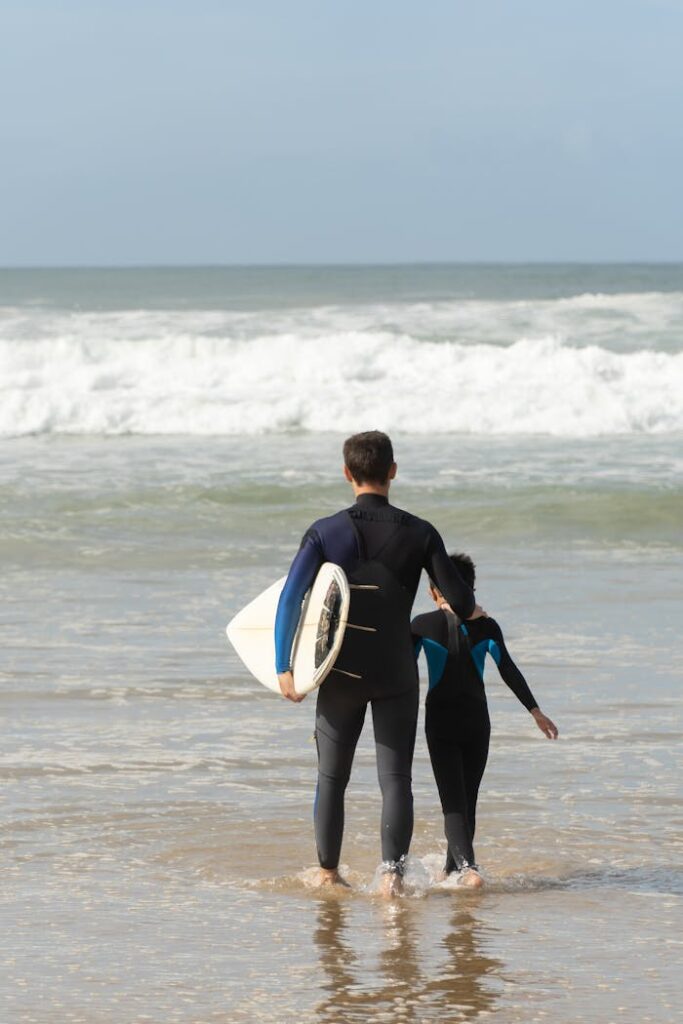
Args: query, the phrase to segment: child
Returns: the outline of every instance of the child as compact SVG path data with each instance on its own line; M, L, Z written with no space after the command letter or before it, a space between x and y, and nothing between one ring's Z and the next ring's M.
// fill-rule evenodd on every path
M462 885L479 888L483 883L475 859L473 845L477 796L487 759L490 734L490 724L483 678L485 655L491 653L504 681L532 715L541 731L550 739L557 739L558 731L553 722L542 713L523 676L508 653L500 627L494 619L485 617L463 622L454 613L431 579L430 593L439 610L417 616L411 625L417 655L424 648L428 664L429 688L426 703L426 738L443 812L448 851L444 873L445 877L457 869ZM475 567L468 555L458 554L449 556L462 579L474 589Z

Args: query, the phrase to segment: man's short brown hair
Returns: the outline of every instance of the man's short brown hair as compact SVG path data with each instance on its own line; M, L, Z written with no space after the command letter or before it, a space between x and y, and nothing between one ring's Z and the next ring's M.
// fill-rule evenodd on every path
M369 431L356 434L348 438L344 443L343 450L344 462L354 480L358 484L372 483L385 484L394 461L393 448L390 438L384 433L379 431Z

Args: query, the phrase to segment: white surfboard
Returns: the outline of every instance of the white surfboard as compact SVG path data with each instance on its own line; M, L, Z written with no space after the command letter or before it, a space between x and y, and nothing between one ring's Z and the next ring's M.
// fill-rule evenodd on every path
M311 588L303 598L301 615L293 646L292 663L296 691L301 694L307 693L319 686L332 668L342 643L347 622L350 597L349 585L343 570L335 564L327 562L322 565ZM260 683L275 692L280 692L275 666L274 626L278 602L287 577L283 577L255 598L232 619L226 629L228 638L246 667Z

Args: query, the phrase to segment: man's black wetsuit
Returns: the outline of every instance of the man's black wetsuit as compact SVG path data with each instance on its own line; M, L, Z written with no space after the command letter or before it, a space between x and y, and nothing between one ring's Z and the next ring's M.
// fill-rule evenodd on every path
M344 795L368 702L372 708L379 780L383 799L381 832L383 861L399 871L409 847L413 828L411 773L418 705L418 679L409 617L422 570L425 569L464 619L472 613L475 603L473 592L462 580L447 555L441 536L429 523L390 505L387 498L375 493L361 493L354 506L314 523L305 534L281 595L275 625L276 667L279 674L290 669L292 646L304 596L323 562L331 561L344 568L352 588L348 628L334 668L319 690L316 713L316 739L318 751L318 780L314 816L319 862L324 869L338 867L344 824Z
M422 647L427 658L429 677L425 724L428 747L442 807L448 848L446 873L476 865L473 847L478 791L487 760L490 734L490 723L483 679L486 653L491 653L504 681L530 712L537 704L524 678L507 650L500 627L493 618L480 618L462 624L451 611L439 610L415 617L411 625L417 655Z

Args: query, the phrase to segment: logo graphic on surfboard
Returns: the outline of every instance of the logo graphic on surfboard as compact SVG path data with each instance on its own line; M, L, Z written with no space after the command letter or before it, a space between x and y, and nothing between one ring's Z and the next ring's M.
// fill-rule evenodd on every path
M342 645L347 624L350 599L350 588L344 571L334 563L326 562L321 567L311 588L304 598L292 652L292 664L296 691L301 694L310 692L321 684L332 668ZM228 638L246 667L259 682L276 693L280 692L275 666L274 626L278 602L287 577L283 577L255 598L232 619L226 629Z

